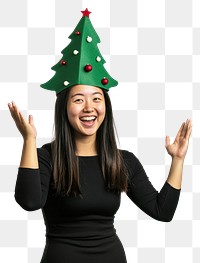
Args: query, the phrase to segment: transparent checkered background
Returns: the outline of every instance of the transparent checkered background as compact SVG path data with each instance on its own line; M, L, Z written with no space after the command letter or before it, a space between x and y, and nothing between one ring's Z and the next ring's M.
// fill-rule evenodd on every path
M105 66L114 78L119 80L119 86L110 90L121 148L130 150L139 157L153 185L160 190L168 174L171 159L165 151L165 135L170 135L172 141L182 122L188 118L193 119L193 131L187 156L185 162L182 190L178 207L172 222L164 223L153 220L141 212L123 193L121 206L116 216L115 225L126 251L128 263L136 262L141 263L153 262L158 263L200 263L200 138L200 73L200 0L194 0L100 0L78 0L74 1L58 0L6 0L0 0L0 189L0 262L39 263L45 243L45 229L41 211L27 212L20 208L14 200L14 189L23 141L10 116L7 106L7 102L15 101L25 116L33 114L38 134L37 144L38 148L52 139L55 94L38 86L55 75L51 68L61 57L61 50L70 43L68 38L82 16L80 12L87 7L92 12L90 18L102 41L99 47L106 61Z

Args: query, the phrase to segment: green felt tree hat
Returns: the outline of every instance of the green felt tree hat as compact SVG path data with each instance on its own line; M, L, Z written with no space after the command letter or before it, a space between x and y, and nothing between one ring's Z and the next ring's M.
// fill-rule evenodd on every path
M43 88L49 90L56 91L56 95L65 89L75 85L81 84L95 86L104 89L108 91L110 88L118 85L117 81L111 77L104 67L103 65L105 61L100 52L97 46L98 43L100 43L100 39L93 26L88 15L92 12L89 12L87 8L85 11L81 11L83 15L76 27L72 33L69 37L71 41L68 46L63 49L62 52L63 56L61 60L55 65L51 69L56 72L54 76L46 83L39 85Z

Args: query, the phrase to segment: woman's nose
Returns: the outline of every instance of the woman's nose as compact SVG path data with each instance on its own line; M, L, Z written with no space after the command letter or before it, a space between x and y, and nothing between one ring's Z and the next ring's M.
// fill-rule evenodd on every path
M91 102L90 101L86 101L83 111L86 112L92 112L94 110Z

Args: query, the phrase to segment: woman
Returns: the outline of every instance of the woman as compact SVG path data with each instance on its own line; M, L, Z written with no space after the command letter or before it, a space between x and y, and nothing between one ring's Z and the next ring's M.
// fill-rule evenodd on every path
M114 126L111 103L107 92L99 87L84 85L74 85L58 94L55 107L55 139L50 143L44 145L40 148L36 148L36 131L34 124L33 117L29 116L28 123L24 118L15 103L8 104L12 116L24 139L23 151L15 189L15 199L27 212L42 208L43 214L46 226L46 244L41 263L77 263L81 262L94 263L127 263L123 247L115 231L113 224L114 216L120 206L120 195L124 190L130 199L141 209L154 219L166 222L172 220L178 202L181 186L183 164L187 149L192 127L190 119L182 124L173 144L170 144L170 138L166 136L166 148L172 159L171 168L167 180L159 193L154 188L150 182L139 160L130 152L117 149L114 131Z

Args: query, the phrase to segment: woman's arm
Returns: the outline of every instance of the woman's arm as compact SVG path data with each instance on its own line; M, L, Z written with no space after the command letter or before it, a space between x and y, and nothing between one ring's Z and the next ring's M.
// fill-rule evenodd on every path
M36 140L37 132L35 126L34 128L34 123L33 116L29 114L29 118L28 123L25 119L14 102L8 104L8 106L11 114L16 125L24 140L20 165L20 167L29 168L37 168L39 167L36 147Z
M15 200L24 210L31 211L39 209L43 207L46 201L48 193L51 170L51 158L49 152L44 148L36 149L36 137L37 133L34 125L33 118L30 114L28 122L27 122L17 107L14 102L8 104L9 109L12 116L18 129L22 135L24 140L20 165L18 172L15 189Z
M171 166L170 169L169 174L167 180L167 181L170 185L176 189L181 189L182 181L182 174L184 162L185 161L177 158L172 158Z
M191 131L191 121L187 121L186 123L182 125L178 133L174 143L170 146L169 138L170 137L166 138L166 147L168 152L172 157L172 163L168 178L164 184L160 192L155 189L149 180L143 167L139 160L131 153L124 152L125 157L129 171L129 180L127 196L142 210L147 214L153 218L157 220L167 222L171 221L175 212L179 199L181 184L182 173L183 165L184 158L186 154L188 146L188 143Z
M156 190L150 181L142 165L138 159L134 154L129 152L126 157L126 160L129 171L128 189L127 196L144 212L151 217L155 219L160 221L167 222L171 221L174 215L179 199L180 194L180 190L174 188L167 182L165 182L160 192Z
M18 204L24 209L28 211L33 211L41 208L45 205L47 198L49 190L49 186L51 174L51 158L50 154L47 149L43 146L42 148L37 148L37 152L39 164L39 168L29 168L19 167L18 172L15 189L15 199Z
M23 146L21 159L20 166L22 168L35 168L35 169L39 168L37 152L36 145L36 139L32 138L26 138L28 139L24 139L24 143Z

